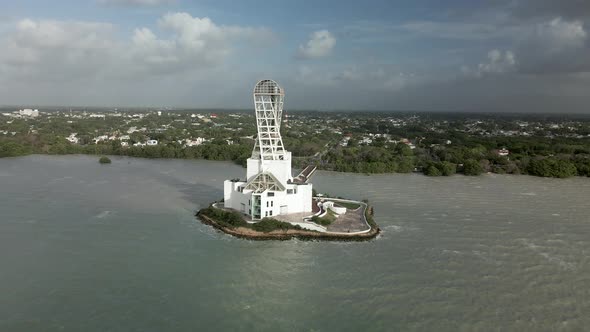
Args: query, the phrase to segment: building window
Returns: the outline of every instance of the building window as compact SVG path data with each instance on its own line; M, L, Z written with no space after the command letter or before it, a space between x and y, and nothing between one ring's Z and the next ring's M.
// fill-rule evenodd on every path
M271 201L270 204L271 207L275 206L274 205L274 201Z
M272 216L272 211L273 210L269 211L269 215Z
M293 189L287 189L287 194L293 194Z
M251 200L249 200L248 203L249 206L251 206Z
M266 207L269 207L269 201L266 202Z
M275 193L273 192L268 192L267 195L269 197L274 197Z

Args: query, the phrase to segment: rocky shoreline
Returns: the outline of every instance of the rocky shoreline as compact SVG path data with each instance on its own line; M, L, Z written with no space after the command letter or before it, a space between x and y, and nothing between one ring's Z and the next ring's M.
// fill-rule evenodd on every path
M369 232L358 234L334 233L323 233L306 230L296 230L292 229L286 230L276 230L269 232L259 232L249 228L243 227L237 227L233 228L224 226L217 222L212 218L204 214L203 209L197 212L196 217L203 223L211 226L225 233L233 236L239 238L261 241L272 240L277 240L281 241L293 239L308 240L333 241L366 241L374 239L380 232L380 228L373 222L369 223L371 228Z

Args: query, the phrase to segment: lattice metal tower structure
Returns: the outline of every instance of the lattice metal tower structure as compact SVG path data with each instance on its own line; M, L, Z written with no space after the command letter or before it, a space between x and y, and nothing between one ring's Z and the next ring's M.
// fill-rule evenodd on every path
M264 163L265 160L285 160L286 155L280 132L281 119L283 110L284 91L274 80L262 80L256 84L253 95L254 99L257 128L257 137L252 155L252 158L259 159Z

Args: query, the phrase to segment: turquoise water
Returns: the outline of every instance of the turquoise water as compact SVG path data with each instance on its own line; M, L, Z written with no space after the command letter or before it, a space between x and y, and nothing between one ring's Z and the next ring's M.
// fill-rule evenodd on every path
M384 231L377 240L365 243L291 242L254 242L232 238L194 220L193 212L222 196L222 180L243 176L244 168L223 162L113 158L112 165L100 165L94 156L32 156L21 158L0 159L0 331L184 331L207 330L280 331L473 331L510 330L514 331L583 330L590 324L590 178L558 180L519 176L488 175L479 177L430 178L419 175L364 175L318 172L312 180L318 191L356 199L368 198L375 207L376 219Z

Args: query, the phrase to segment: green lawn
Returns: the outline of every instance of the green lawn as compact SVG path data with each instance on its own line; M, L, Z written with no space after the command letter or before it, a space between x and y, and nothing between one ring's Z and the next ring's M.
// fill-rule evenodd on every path
M332 222L336 220L336 216L335 213L330 210L328 210L325 216L322 217L314 216L311 218L313 222L314 222L321 225L326 226L330 225Z
M335 202L335 205L339 206L344 207L351 210L355 210L361 206L359 203L343 202Z

